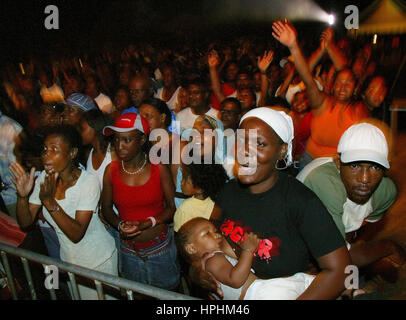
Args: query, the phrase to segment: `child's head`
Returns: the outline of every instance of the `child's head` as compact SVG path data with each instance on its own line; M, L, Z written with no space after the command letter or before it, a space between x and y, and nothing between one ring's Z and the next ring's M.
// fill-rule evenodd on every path
M222 240L222 236L214 225L214 224L205 218L197 217L186 222L178 231L176 235L176 242L178 251L183 258L188 262L202 258L204 254L220 250Z
M192 163L188 165L182 165L182 183L181 181L182 192L187 196L194 196L201 195L205 198L209 197L213 200L215 199L221 189L228 180L227 174L225 170L221 164L196 164Z

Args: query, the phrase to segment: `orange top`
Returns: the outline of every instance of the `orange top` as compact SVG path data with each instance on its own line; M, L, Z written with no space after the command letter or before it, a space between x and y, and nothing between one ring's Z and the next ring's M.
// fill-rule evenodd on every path
M360 103L350 103L345 106L338 106L334 97L327 97L320 108L324 108L321 114L317 112L313 112L313 117L311 125L311 132L306 147L306 151L310 157L315 158L332 156L337 153L337 147L342 134L352 125L363 119L368 117L368 110Z

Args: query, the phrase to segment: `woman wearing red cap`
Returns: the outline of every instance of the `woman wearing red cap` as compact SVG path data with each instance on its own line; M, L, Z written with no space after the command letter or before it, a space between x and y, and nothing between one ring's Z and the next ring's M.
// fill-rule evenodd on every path
M103 189L101 201L104 218L115 228L120 232L119 269L121 276L131 280L167 289L175 289L179 282L179 269L176 257L176 249L173 239L173 230L168 228L168 223L172 220L175 210L174 198L175 190L169 169L164 165L155 165L149 162L148 151L149 142L147 136L150 130L146 119L135 113L126 113L118 118L114 126L106 126L102 132L106 135L114 135L114 145L118 160L110 163L106 168L103 181ZM119 217L113 211L113 202L119 211Z

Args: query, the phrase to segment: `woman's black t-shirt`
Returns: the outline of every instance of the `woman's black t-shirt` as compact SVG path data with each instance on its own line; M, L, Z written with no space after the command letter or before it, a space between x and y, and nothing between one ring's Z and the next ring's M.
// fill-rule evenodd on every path
M257 276L263 279L287 276L308 270L311 256L316 259L325 255L345 245L345 242L327 210L317 196L309 189L299 181L283 173L279 173L279 178L273 187L265 193L259 194L251 194L247 187L234 180L228 182L221 192L216 203L222 210L221 223L228 220L239 221L262 239L278 237L280 241L279 254L269 259L260 259L257 255L253 261L253 268Z

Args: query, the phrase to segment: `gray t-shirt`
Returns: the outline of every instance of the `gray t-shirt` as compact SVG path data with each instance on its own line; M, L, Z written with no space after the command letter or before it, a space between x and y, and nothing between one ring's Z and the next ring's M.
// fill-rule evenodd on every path
M348 203L346 190L341 180L339 172L334 162L329 162L315 168L306 176L302 182L316 194L324 204L345 239L346 227L347 227L343 221L344 209L344 204ZM396 198L397 192L396 187L390 178L384 177L375 192L372 194L370 203L371 207L370 213L365 217L365 221L372 222L378 221L394 202Z

